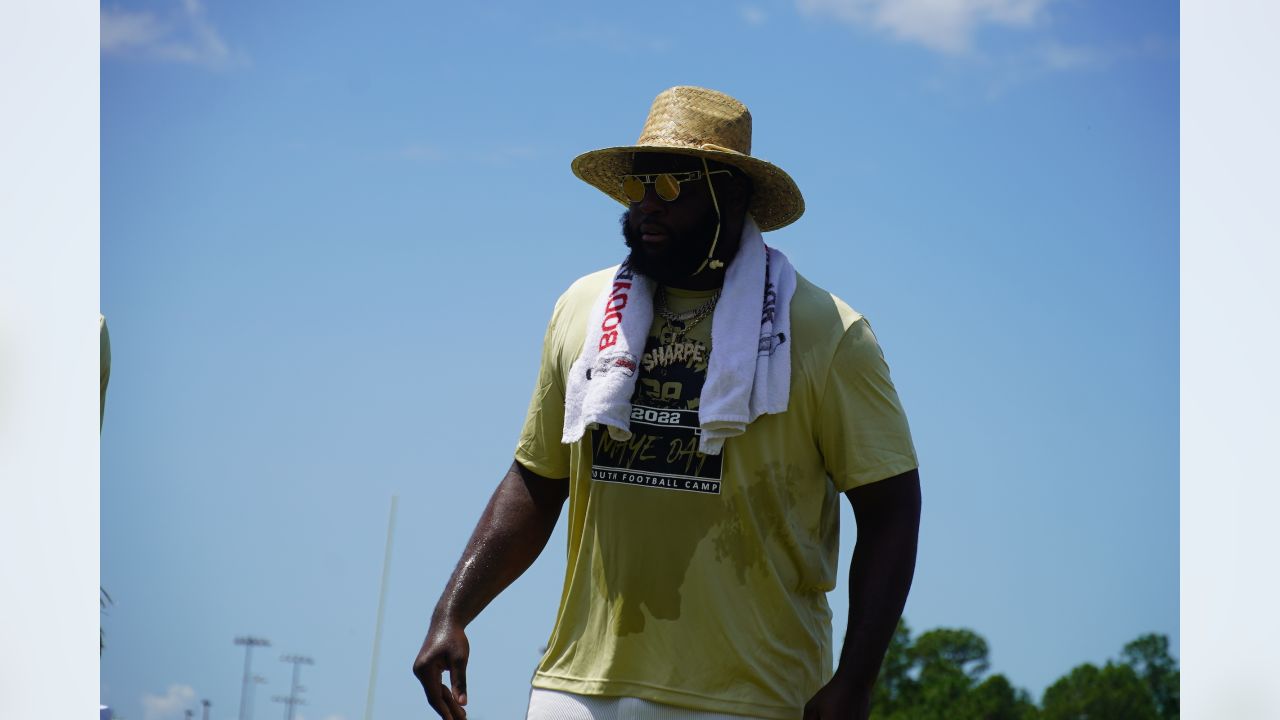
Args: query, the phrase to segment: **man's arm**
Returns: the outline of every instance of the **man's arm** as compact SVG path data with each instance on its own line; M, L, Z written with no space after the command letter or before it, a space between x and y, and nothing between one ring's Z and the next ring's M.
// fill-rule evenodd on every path
M412 668L423 687L430 705L444 720L461 720L467 716L462 708L467 702L465 672L470 648L464 629L496 596L523 573L538 557L554 529L568 492L568 481L543 478L514 461L488 503L432 615L429 631ZM451 689L442 685L442 673L449 671Z
M804 720L865 719L869 716L872 690L885 654L902 613L914 573L920 517L921 497L918 470L911 471L850 490L846 494L854 512L857 525L857 539L850 566L848 623L843 648L832 680L817 693L805 707Z

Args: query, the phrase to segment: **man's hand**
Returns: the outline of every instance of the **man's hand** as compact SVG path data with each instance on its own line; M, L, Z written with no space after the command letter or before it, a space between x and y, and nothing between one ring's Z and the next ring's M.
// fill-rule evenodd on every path
M469 655L469 645L464 629L496 596L527 569L542 551L555 526L568 492L568 479L547 479L513 462L485 509L433 613L427 636L413 665L413 672L422 685L430 705L444 720L464 720L467 700L465 673ZM451 688L443 687L442 673L450 673Z
M469 655L469 643L462 627L445 622L433 623L413 666L414 673L422 685L430 706L436 711L443 720L463 720L467 717L464 707L467 703L466 686L466 667ZM447 670L450 675L450 689L443 686L442 675Z
M803 720L868 720L870 712L871 688L860 688L836 676L816 694L804 707Z

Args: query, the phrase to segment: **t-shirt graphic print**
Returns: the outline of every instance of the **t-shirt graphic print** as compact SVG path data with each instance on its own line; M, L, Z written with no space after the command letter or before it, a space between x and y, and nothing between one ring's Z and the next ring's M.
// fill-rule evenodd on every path
M700 433L698 407L710 355L709 340L684 337L670 321L662 320L653 324L658 333L648 335L634 394L630 419L631 438L624 441L613 440L606 428L598 427L591 432L591 480L678 491L717 494L721 491L722 455L706 455L698 451Z

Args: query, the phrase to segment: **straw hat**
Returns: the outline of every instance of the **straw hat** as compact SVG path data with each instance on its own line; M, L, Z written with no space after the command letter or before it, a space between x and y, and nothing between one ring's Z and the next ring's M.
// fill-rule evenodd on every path
M796 184L787 173L775 165L751 156L751 116L744 104L725 94L700 87L680 86L665 90L655 98L647 120L635 145L590 151L575 158L571 165L575 175L624 205L630 204L622 190L621 176L631 172L633 152L657 152L698 156L736 167L751 178L754 189L748 210L762 231L774 230L796 221L804 211L804 200Z

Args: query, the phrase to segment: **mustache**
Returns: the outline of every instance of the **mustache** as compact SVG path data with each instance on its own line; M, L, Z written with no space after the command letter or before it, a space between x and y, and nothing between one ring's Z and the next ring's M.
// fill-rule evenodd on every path
M620 218L620 223L624 229L634 229L645 231L652 229L658 229L659 231L669 233L671 229L661 221L651 220L649 215L645 215L634 209L628 209L623 212Z

